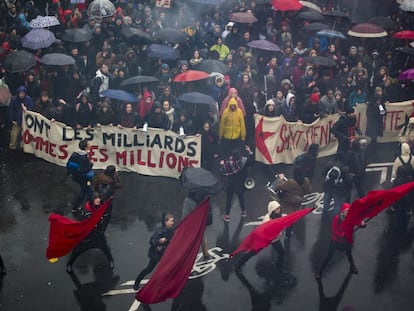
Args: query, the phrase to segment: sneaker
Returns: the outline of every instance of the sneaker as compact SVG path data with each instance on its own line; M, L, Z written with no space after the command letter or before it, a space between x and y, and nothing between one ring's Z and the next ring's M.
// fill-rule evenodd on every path
M357 270L356 266L352 266L351 269L352 273L354 274L358 274L358 268Z
M82 211L82 208L72 208L72 213L78 213Z
M241 213L241 217L244 218L248 215L247 214L246 211L242 211Z
M214 258L211 257L213 256L207 255L209 256L203 256L203 262L206 262Z
M140 281L137 282L136 280L133 286L133 288L136 292L138 290L140 285Z
M66 269L67 273L72 273L73 272L72 265L71 264L67 264Z
M240 265L238 264L236 264L234 270L235 268L235 273L238 274L242 274L242 270Z
M223 220L226 222L230 222L230 218L229 214L224 214L223 216Z

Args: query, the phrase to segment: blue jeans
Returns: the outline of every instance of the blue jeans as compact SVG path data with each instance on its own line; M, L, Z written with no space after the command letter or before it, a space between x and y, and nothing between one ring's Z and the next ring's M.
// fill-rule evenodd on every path
M330 204L330 203L333 198L334 202L334 215L340 214L339 213L341 208L345 201L345 196L336 194L332 192L326 192L325 190L324 194L323 205L323 215L325 215L329 212Z

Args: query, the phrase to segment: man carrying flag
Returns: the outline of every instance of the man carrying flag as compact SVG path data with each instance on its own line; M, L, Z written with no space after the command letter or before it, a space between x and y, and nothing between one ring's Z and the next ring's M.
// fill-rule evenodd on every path
M263 223L287 215L281 213L281 209L280 204L276 201L271 201L268 205L268 212L263 219ZM282 268L284 262L284 258L285 254L283 246L280 240L279 235L270 243L274 249L278 254L277 265L276 263L277 268ZM258 253L254 251L249 251L242 256L237 262L235 268L237 273L241 273L241 268L249 259Z
M332 230L331 241L329 247L328 253L322 264L319 269L315 277L317 280L321 279L322 273L325 268L334 255L335 250L341 250L345 252L347 256L348 260L350 264L350 271L355 274L359 273L353 261L352 252L353 234L354 230L354 226L344 222L350 208L349 204L345 203L342 207L340 213L334 217L332 224ZM360 227L366 227L366 223L361 220Z
M204 234L206 221L207 221L209 208L209 200L207 199L198 205L198 207L185 217L175 229L174 234L158 264L155 271L149 281L137 292L136 297L137 300L146 304L152 304L164 301L169 298L174 298L178 296L188 280L191 271L193 266Z
M89 218L79 221L73 220L58 214L52 213L49 217L50 226L48 247L46 252L46 256L51 263L56 262L58 258L62 257L69 253L72 249L75 249L68 263L67 268L68 273L72 273L72 264L79 255L88 249L97 247L102 249L106 248L110 254L104 234L100 229L99 223L104 220L107 214L107 210L111 203L111 199L101 204L98 196L94 196L93 201L89 203L94 211ZM110 267L113 268L113 263L112 256L108 256L110 263ZM96 236L99 235L99 240L103 243L96 243L96 239L91 238Z
M246 257L242 257L236 267L243 264L242 260L247 261L252 255L249 254L257 254L261 250L271 244L278 236L282 230L290 226L297 221L309 213L314 209L312 208L307 208L291 213L284 217L278 217L265 222L259 226L254 230L244 239L239 247L231 254L230 253L230 258L239 253L243 251L247 252ZM279 252L279 259L281 256L281 252L277 251ZM246 260L242 259L247 258Z
M351 266L350 268L353 273L358 273L358 271L354 264L351 251L353 240L354 226L365 227L366 225L365 219L367 221L377 215L383 210L397 201L414 189L414 182L409 182L387 190L377 190L371 191L364 197L354 201L351 205L346 203L342 206L340 214L334 217L332 227L332 236L328 254L315 276L316 279L320 279L324 269L333 255L335 250L338 249L345 251Z

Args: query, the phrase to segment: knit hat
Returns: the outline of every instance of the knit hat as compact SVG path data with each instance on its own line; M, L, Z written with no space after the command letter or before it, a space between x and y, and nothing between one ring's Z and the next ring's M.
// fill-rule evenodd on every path
M310 102L313 103L319 103L320 99L320 97L318 93L312 93L310 96Z
M281 207L280 206L279 202L275 201L269 201L267 209L268 209L268 213L264 216L263 221L264 222L268 221L272 218L270 216L277 208Z

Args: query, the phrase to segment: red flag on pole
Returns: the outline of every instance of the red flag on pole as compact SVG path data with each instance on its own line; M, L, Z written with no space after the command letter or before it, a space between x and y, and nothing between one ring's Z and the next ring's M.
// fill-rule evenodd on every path
M344 223L355 226L360 225L361 221L375 216L383 210L394 203L400 199L405 195L414 189L414 182L411 182L395 187L391 189L370 191L366 196L354 201L351 205L348 213L344 221Z
M146 304L152 304L162 302L169 298L174 298L178 296L186 283L195 261L196 257L205 229L209 206L209 200L205 199L198 207L182 220L175 230L174 235L148 283L146 283L142 289L137 292L136 299Z
M284 217L277 218L264 223L259 226L254 230L244 239L240 245L230 256L231 257L242 251L253 251L257 253L262 249L268 246L280 233L284 229L290 226L298 220L306 215L314 209L312 208L306 208L292 213Z
M46 251L46 256L48 259L61 257L67 254L87 236L95 227L110 205L112 200L108 200L94 213L88 218L82 221L75 221L59 214L52 213L49 217L50 226L48 247Z

